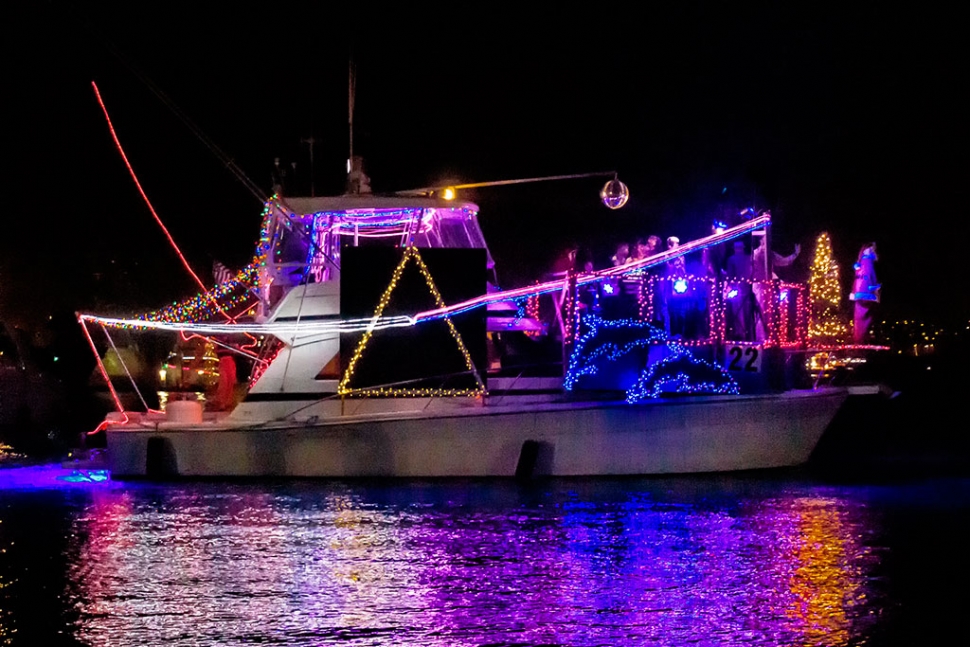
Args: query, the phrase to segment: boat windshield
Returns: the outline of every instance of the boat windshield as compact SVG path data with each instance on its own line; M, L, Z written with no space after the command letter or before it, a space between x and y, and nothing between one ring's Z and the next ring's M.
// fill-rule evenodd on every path
M409 199L356 196L346 196L339 198L291 198L282 200L276 214L276 235L273 253L269 255L277 283L320 282L334 279L339 271L341 247L378 245L427 248L482 249L486 250L487 268L492 269L494 264L477 220L478 206L468 202L454 203L424 198Z

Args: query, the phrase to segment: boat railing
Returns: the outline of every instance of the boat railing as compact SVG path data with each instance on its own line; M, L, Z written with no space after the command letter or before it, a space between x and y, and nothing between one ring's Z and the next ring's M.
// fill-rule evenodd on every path
M551 303L564 340L569 340L571 333L567 324L579 320L585 313L593 313L606 319L624 319L652 323L671 337L686 345L735 344L754 344L787 348L797 348L805 346L808 330L808 285L784 281L686 275L664 276L648 273L615 277L599 282L580 285L572 299L553 293Z

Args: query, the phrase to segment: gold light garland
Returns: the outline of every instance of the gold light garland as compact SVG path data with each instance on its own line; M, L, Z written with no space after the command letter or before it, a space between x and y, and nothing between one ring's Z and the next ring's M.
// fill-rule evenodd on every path
M338 394L342 396L384 397L482 397L486 392L485 386L460 335L449 316L443 318L464 359L466 367L476 380L478 387L470 389L443 389L421 388L415 389L383 387L354 389L349 384L358 363L373 333L373 327L367 329L356 347L338 387ZM445 308L445 303L416 247L407 247L401 260L394 270L391 280L383 294L374 313L373 320L376 325L389 301L406 266L412 261L416 264L436 302L437 308Z
M848 335L848 329L840 310L842 295L839 266L833 258L831 240L828 232L824 232L817 237L815 254L810 269L809 289L810 301L810 317L808 335L810 342L842 344Z

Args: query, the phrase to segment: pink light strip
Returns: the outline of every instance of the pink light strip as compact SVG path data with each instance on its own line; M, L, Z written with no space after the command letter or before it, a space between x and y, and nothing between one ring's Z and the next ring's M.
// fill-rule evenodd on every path
M148 207L151 213L186 269L215 307L218 312L230 322L235 320L223 310L215 296L209 293L208 289L191 267L180 249L154 208L142 187L129 161L117 135L110 117L96 83L91 81L98 102L104 114L113 140L136 186L139 193Z
M771 225L771 215L766 213L751 220L726 230L719 234L715 234L683 244L674 249L665 251L627 265L581 274L576 279L576 285L581 286L608 278L620 276L636 271L648 269L704 248L729 241L750 232ZM496 293L488 294L450 306L417 313L414 317L415 323L457 314L481 306L554 291L563 289L568 279L563 279Z
M127 415L108 374L82 316L78 314L78 320L90 345L97 362L100 371L107 384L110 393L119 412L125 415L125 422L127 422ZM88 435L93 435L105 427L107 423L103 423L96 428L88 433Z
M206 287L192 269L168 230L158 215L142 187L128 159L117 135L110 117L96 84L93 80L92 85L98 102L104 114L113 140L141 196L166 237L187 270L203 291L207 291Z

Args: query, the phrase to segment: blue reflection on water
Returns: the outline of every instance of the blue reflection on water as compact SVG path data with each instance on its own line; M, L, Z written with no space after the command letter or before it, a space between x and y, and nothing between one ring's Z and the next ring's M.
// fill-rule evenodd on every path
M108 470L100 469L87 469L67 468L57 465L32 465L0 469L0 491L9 490L45 489L102 484L110 484L110 474Z
M882 516L873 510L872 492L750 477L636 480L566 480L526 486L505 482L178 484L71 484L61 490L6 490L0 518L0 645L6 636L43 635L46 625L31 625L22 608L44 594L60 609L60 630L83 645L272 643L280 644L429 645L530 644L613 645L638 644L843 645L864 643L891 607L882 576Z

